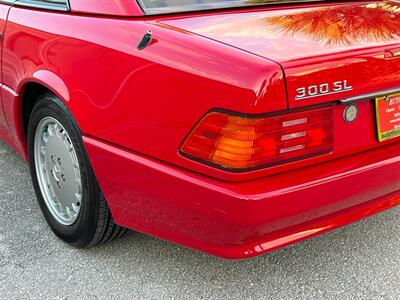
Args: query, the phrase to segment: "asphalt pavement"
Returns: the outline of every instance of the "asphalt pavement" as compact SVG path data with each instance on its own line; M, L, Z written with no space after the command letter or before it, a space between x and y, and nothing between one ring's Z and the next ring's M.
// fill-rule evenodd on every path
M58 240L48 228L41 214L32 189L27 165L13 150L0 141L0 299L353 299L400 299L400 208L396 208L349 226L278 251L255 258L241 261L229 261L210 256L137 233L107 245L86 250L77 250Z

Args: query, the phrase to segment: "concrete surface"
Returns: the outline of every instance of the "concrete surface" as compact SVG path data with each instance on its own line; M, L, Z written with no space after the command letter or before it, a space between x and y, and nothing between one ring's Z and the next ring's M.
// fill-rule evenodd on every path
M400 299L400 209L396 208L366 220L336 231L254 259L243 261L227 261L212 257L137 233L108 245L88 250L76 250L59 241L48 228L39 211L30 182L27 165L7 146L0 141L0 299L201 299Z

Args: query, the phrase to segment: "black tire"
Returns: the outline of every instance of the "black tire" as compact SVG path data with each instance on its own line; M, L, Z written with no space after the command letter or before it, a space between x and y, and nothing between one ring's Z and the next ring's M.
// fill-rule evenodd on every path
M126 234L128 230L115 224L105 199L102 193L95 177L82 141L82 134L72 115L62 101L52 93L46 93L40 97L31 114L29 122L27 135L29 160L32 181L39 204L45 218L54 233L62 240L75 247L82 248L96 245L111 241ZM68 133L72 143L77 153L77 157L79 162L82 182L82 197L79 215L74 224L66 226L60 223L55 219L49 210L43 197L38 181L34 159L34 140L36 129L41 120L46 117L51 117L60 122Z

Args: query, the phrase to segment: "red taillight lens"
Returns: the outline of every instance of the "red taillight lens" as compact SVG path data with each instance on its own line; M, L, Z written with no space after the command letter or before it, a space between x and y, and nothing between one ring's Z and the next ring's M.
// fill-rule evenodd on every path
M256 168L272 165L319 154L331 152L333 142L333 130L332 109L330 106L303 111L266 117L246 117L234 116L218 112L212 112L206 115L192 131L181 147L181 153L190 157L227 168L240 170Z

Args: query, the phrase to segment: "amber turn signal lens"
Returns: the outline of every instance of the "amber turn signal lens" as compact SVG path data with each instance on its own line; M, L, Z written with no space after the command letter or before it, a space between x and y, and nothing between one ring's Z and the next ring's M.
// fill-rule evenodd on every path
M244 117L231 115L219 112L212 112L206 115L191 132L180 149L183 155L211 164L230 169L244 170L269 166L320 154L332 151L333 143L333 122L331 106L278 115L264 117L248 116Z

